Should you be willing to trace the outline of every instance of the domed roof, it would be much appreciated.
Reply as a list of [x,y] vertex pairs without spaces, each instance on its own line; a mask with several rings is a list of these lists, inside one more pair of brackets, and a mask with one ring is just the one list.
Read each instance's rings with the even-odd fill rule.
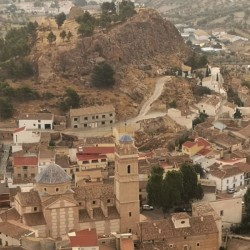
[[129,143],[133,142],[133,140],[131,136],[129,135],[124,135],[120,137],[119,142],[122,143]]
[[52,164],[47,167],[41,172],[36,176],[36,183],[45,184],[57,184],[64,183],[70,181],[71,181],[71,177],[58,165],[56,164]]

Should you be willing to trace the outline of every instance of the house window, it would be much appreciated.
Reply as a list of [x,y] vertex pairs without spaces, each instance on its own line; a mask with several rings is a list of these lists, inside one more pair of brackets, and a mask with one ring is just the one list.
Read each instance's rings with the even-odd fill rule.
[[92,116],[92,120],[96,119],[95,118],[95,116]]
[[26,174],[24,174],[24,178],[27,178],[29,176]]
[[38,120],[38,122],[41,122],[41,120]]
[[78,120],[78,118],[75,117],[74,120],[76,123]]
[[87,124],[84,124],[84,127],[87,127]]
[[100,117],[97,115],[96,118],[97,119]]
[[37,211],[37,207],[34,207],[34,211]]
[[33,124],[33,126],[36,126],[36,124]]
[[106,159],[101,159],[101,162],[106,162]]
[[131,166],[129,164],[127,167],[127,173],[130,174],[131,172]]
[[127,230],[129,231],[130,234],[132,231],[132,229]]
[[185,221],[181,221],[181,224],[185,224]]
[[84,120],[88,120],[88,117],[84,117]]
[[92,204],[95,205],[96,203],[96,201],[92,201]]
[[79,206],[83,205],[81,204],[83,203],[79,202]]
[[105,115],[102,115],[102,118],[105,118]]
[[110,199],[109,200],[108,198],[107,203],[110,203]]
[[24,169],[22,170],[27,170],[29,168],[26,166],[21,167]]
[[110,113],[110,117],[114,116],[112,115],[114,114]]
[[114,123],[112,122],[114,121],[110,120],[110,124]]
[[224,211],[222,209],[220,212],[220,216],[223,216],[224,215]]
[[133,216],[132,215],[131,211],[130,213],[129,211],[129,217]]
[[169,244],[169,248],[173,248],[173,244]]
[[105,121],[102,121],[102,125],[105,125]]
[[56,188],[56,192],[60,191],[59,190],[59,188]]
[[198,242],[196,244],[198,248],[200,245],[200,243]]
[[44,191],[47,191],[47,188],[44,188]]
[[17,177],[20,178],[21,178],[21,174],[18,174]]
[[188,245],[184,245],[183,248],[183,250],[188,250]]
[[227,183],[228,185],[229,181],[227,178]]
[[74,125],[74,128],[78,128],[78,125]]
[[76,168],[76,172],[79,172],[79,168]]
[[[8,246],[8,241],[6,241],[5,246]],[[7,235],[6,234],[6,236],[7,236]]]

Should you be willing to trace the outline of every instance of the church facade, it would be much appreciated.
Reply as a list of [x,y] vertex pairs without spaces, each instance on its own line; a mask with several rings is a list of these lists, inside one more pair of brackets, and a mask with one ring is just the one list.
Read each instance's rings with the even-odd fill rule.
[[39,237],[51,237],[56,239],[66,234],[72,230],[79,230],[91,228],[96,228],[98,234],[103,235],[108,235],[112,232],[126,233],[127,232],[136,233],[137,227],[139,220],[139,186],[138,163],[138,152],[130,136],[125,135],[121,137],[118,145],[116,145],[115,162],[115,170],[114,183],[88,185],[80,187],[71,187],[71,178],[59,165],[51,164],[36,176],[36,182],[33,190],[29,192],[18,192],[14,200],[15,208],[20,216],[19,220],[24,224],[37,229]]

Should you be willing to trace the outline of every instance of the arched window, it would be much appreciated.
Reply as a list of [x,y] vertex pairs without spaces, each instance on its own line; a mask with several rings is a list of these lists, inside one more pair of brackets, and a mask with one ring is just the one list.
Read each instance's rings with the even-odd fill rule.
[[56,188],[56,192],[60,191],[59,190],[59,188]]
[[131,166],[129,164],[127,167],[127,173],[130,174],[131,172]]

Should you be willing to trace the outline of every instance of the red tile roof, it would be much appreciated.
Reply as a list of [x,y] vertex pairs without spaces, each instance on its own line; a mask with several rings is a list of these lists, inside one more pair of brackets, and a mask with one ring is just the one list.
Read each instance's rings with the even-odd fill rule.
[[25,127],[20,127],[22,128],[19,128],[13,131],[13,133],[17,133],[22,131],[25,130]]
[[83,152],[85,154],[110,154],[114,153],[115,149],[114,147],[82,147],[82,151],[79,150],[79,148],[78,148],[78,152]]
[[37,165],[38,163],[38,158],[34,156],[27,157],[23,156],[24,157],[13,157],[13,166],[30,166]]
[[195,142],[187,141],[181,145],[184,147],[190,148],[193,147],[196,143]]
[[203,155],[204,156],[210,153],[211,151],[212,153],[212,150],[207,148],[205,148],[198,152],[199,155]]
[[198,146],[210,147],[211,146],[209,142],[203,138],[199,137],[200,138],[196,138],[195,141],[196,143],[197,141]]
[[75,231],[75,236],[69,236],[70,241],[71,245],[71,247],[93,247],[98,245],[97,240],[97,236],[96,229],[85,229],[87,230],[83,230],[76,232]]
[[134,243],[132,238],[121,238],[120,243],[120,249],[123,250],[134,250]]
[[83,154],[77,153],[76,155],[77,159],[82,161],[83,160],[95,160],[102,159],[106,159],[107,157],[106,155],[94,154]]

